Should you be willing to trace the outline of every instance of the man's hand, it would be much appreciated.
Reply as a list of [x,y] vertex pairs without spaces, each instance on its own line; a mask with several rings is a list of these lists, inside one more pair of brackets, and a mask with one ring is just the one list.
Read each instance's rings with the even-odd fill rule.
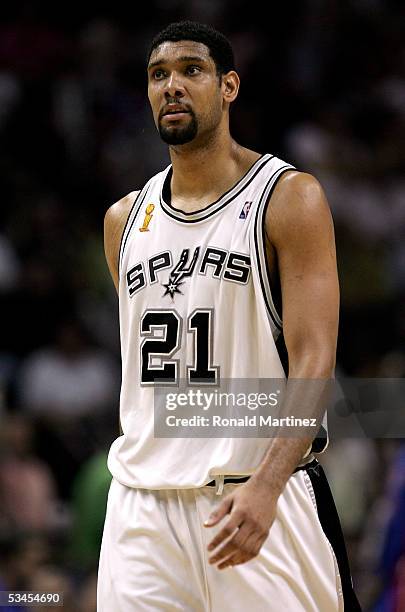
[[270,487],[268,482],[264,483],[252,476],[247,482],[237,487],[234,492],[226,496],[215,512],[211,514],[208,520],[204,522],[204,526],[209,527],[216,525],[228,514],[229,518],[223,527],[208,545],[208,551],[215,551],[209,559],[210,564],[218,564],[218,569],[223,569],[229,566],[242,564],[256,557],[268,535],[276,514],[276,507],[279,494]]

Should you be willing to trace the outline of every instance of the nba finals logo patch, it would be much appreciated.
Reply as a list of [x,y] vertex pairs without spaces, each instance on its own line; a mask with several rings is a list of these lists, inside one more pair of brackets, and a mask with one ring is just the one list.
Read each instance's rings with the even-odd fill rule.
[[140,232],[145,232],[150,231],[148,227],[152,218],[155,206],[153,203],[149,203],[151,204],[148,204],[145,210],[145,215],[144,219],[143,224],[139,229]]
[[252,201],[246,201],[240,213],[239,218],[240,219],[246,219],[248,215],[250,208],[252,204]]

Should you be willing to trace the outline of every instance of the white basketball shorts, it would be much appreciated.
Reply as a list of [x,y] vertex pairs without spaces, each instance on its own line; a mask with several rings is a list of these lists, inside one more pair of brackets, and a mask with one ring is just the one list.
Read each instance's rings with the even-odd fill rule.
[[322,468],[315,460],[308,468],[297,471],[290,478],[278,502],[276,518],[258,556],[246,563],[221,570],[208,563],[207,545],[226,522],[226,518],[213,528],[204,527],[203,523],[226,495],[242,484],[225,484],[222,494],[218,495],[215,487],[206,486],[194,489],[151,490],[130,488],[113,479],[110,487],[98,570],[97,612],[151,612],[158,611],[227,612],[245,611],[331,612],[360,610],[352,588],[346,553],[334,504]]

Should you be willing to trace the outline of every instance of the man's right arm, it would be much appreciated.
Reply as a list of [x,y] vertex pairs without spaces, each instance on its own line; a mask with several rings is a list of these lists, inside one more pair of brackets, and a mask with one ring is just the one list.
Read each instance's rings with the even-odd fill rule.
[[133,204],[139,192],[133,191],[111,206],[106,212],[104,220],[104,250],[109,270],[116,289],[118,294],[119,284],[119,270],[118,261],[122,235],[129,215]]

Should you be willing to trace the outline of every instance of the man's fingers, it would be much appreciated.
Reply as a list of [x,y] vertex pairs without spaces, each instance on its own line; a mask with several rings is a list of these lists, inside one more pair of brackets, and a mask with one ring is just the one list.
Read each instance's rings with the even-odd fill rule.
[[224,559],[217,565],[217,569],[224,569],[227,567],[232,567],[232,566],[237,564],[235,560],[240,557],[240,553],[239,551],[235,551],[234,553],[230,555],[225,559]]
[[[209,544],[207,548],[210,552],[220,547],[221,551],[224,546],[229,544],[237,534],[239,530],[238,525],[234,526],[229,522],[215,537]],[[220,553],[218,549],[215,553],[216,554]]]
[[230,513],[232,508],[233,500],[232,495],[224,498],[222,502],[215,511],[211,513],[208,519],[204,522],[204,526],[209,527],[216,525],[223,517]]
[[239,551],[236,551],[235,553],[222,561],[217,565],[217,569],[221,570],[227,568],[227,567],[231,567],[244,563],[250,559],[248,555],[244,554]]
[[217,562],[219,561],[217,568],[220,569],[224,569],[228,567],[245,563],[256,557],[259,553],[264,539],[255,537],[253,533],[249,535],[244,542],[238,544],[235,549],[235,545],[233,541],[231,543],[234,547],[234,552],[229,554],[225,554],[225,546],[220,552]]
[[238,529],[235,529],[231,537],[228,537],[221,545],[216,547],[214,553],[209,559],[210,564],[216,563],[223,560],[230,555],[240,551],[243,546],[248,534],[246,527],[242,526]]

